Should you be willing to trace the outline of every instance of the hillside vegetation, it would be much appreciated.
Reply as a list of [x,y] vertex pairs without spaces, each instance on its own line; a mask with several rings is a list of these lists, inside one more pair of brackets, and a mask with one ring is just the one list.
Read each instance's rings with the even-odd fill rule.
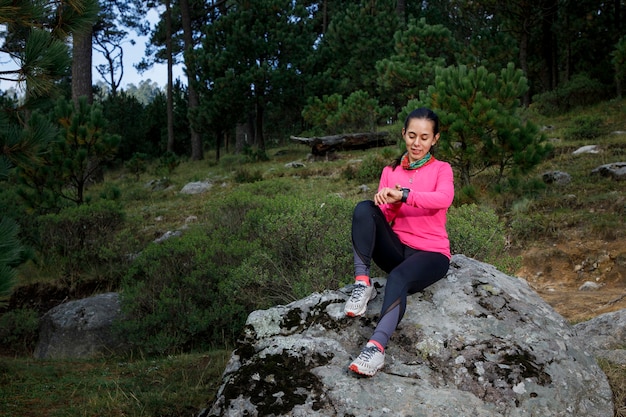
[[[214,393],[229,350],[250,310],[287,302],[324,288],[336,288],[351,281],[350,212],[356,201],[372,197],[381,167],[402,150],[399,146],[358,151],[343,151],[315,161],[306,147],[296,144],[268,150],[269,161],[258,161],[253,151],[240,155],[226,154],[216,164],[210,155],[203,161],[184,161],[168,167],[158,161],[135,173],[126,166],[107,171],[104,182],[88,188],[89,204],[32,222],[51,245],[42,258],[19,267],[19,284],[2,316],[4,357],[0,360],[1,408],[11,416],[37,415],[45,408],[50,416],[89,415],[185,415],[207,404]],[[625,307],[626,267],[626,192],[623,182],[590,174],[597,166],[626,160],[626,100],[604,103],[550,119],[530,113],[554,147],[552,155],[530,174],[503,184],[494,184],[488,172],[474,178],[474,192],[459,190],[449,216],[454,251],[492,263],[511,274],[526,278],[545,300],[573,323]],[[36,337],[37,316],[60,302],[106,291],[123,291],[126,311],[144,315],[118,327],[136,347],[132,357],[84,361],[35,361],[29,359]],[[624,370],[604,364],[616,395],[616,405],[622,404],[626,377]],[[560,170],[572,176],[570,184],[543,184],[541,173]],[[210,187],[202,194],[181,194],[181,189],[190,182],[206,182]],[[600,152],[574,155],[576,148],[595,143]],[[586,280],[601,284],[596,291],[577,291]],[[75,225],[88,224],[92,229],[75,240]],[[144,306],[152,304],[172,307],[146,313]],[[4,189],[5,202],[17,198]],[[185,397],[161,394],[169,392],[188,393]],[[472,239],[457,239],[466,232]]]

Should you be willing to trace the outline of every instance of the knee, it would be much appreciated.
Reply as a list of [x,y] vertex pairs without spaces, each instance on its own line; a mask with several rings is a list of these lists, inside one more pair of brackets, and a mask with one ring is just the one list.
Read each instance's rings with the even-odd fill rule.
[[395,271],[393,269],[389,274],[387,278],[385,287],[387,288],[385,290],[397,295],[401,294],[406,286],[404,277],[403,277]]
[[355,208],[353,212],[353,222],[364,218],[371,217],[377,207],[372,200],[365,200],[358,203]]

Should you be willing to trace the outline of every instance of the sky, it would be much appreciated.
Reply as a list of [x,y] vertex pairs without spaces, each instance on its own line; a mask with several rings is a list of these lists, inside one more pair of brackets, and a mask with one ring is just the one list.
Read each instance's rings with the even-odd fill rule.
[[[145,53],[146,43],[149,39],[147,36],[141,37],[130,31],[129,36],[133,36],[136,45],[133,45],[128,41],[124,43],[124,52],[123,59],[124,73],[120,87],[125,89],[128,84],[133,84],[137,87],[141,81],[149,79],[164,89],[167,83],[167,68],[165,64],[156,64],[149,70],[139,74],[133,66],[140,62]],[[92,82],[94,85],[103,80],[95,66],[106,62],[101,53],[94,49],[92,59]],[[18,67],[8,56],[0,55],[0,70],[11,70]],[[173,75],[175,81],[179,77],[183,84],[186,84],[186,77],[184,73],[182,65],[176,65],[173,70]],[[14,82],[4,81],[0,80],[0,90],[7,90],[18,87]],[[152,10],[148,15],[148,19],[153,26],[158,19],[158,13]]]
[[[167,68],[166,64],[155,64],[149,70],[142,73],[138,73],[134,66],[140,62],[144,56],[148,37],[141,37],[134,35],[135,45],[133,45],[129,42],[125,42],[123,46],[124,50],[123,61],[124,72],[120,87],[125,89],[128,84],[133,84],[137,86],[144,80],[150,80],[157,83],[161,87],[165,88],[167,81]],[[96,65],[103,64],[106,62],[102,54],[94,49],[92,58],[93,62],[93,84],[95,85],[100,81],[104,81],[102,77],[96,69]],[[173,79],[180,78],[184,85],[186,83],[186,78],[182,65],[176,65],[173,70]]]
[[[126,41],[123,45],[124,50],[123,59],[124,74],[121,83],[120,87],[125,89],[128,84],[133,84],[138,87],[141,81],[150,79],[152,82],[156,82],[159,86],[165,88],[167,81],[167,68],[166,64],[156,64],[149,70],[139,74],[134,66],[140,62],[144,56],[149,36],[138,36],[130,29],[128,39],[132,37],[135,41],[135,45],[132,45],[130,41]],[[106,62],[102,54],[94,49],[92,58],[93,62],[93,85],[103,80],[95,66]],[[173,79],[180,78],[184,85],[186,83],[186,77],[184,73],[182,65],[176,65],[173,70]],[[158,13],[153,10],[149,10],[147,18],[153,28],[158,20]]]

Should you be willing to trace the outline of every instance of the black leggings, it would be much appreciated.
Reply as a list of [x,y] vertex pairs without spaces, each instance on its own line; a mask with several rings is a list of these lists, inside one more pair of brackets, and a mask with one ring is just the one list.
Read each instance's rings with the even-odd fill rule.
[[368,269],[372,260],[383,270],[388,274],[380,320],[372,338],[385,347],[389,338],[401,320],[406,310],[407,296],[423,290],[445,276],[449,267],[449,258],[441,253],[414,249],[402,243],[389,225],[379,207],[375,205],[373,201],[362,201],[356,207],[353,214],[352,229],[352,240],[355,253],[355,264],[362,262]]

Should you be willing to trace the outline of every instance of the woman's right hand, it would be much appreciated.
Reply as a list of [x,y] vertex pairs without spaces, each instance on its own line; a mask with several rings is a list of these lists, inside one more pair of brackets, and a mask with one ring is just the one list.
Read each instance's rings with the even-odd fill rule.
[[400,202],[402,197],[402,192],[401,188],[398,184],[395,188],[385,187],[381,189],[376,193],[374,197],[374,201],[376,205],[388,204],[392,204]]

